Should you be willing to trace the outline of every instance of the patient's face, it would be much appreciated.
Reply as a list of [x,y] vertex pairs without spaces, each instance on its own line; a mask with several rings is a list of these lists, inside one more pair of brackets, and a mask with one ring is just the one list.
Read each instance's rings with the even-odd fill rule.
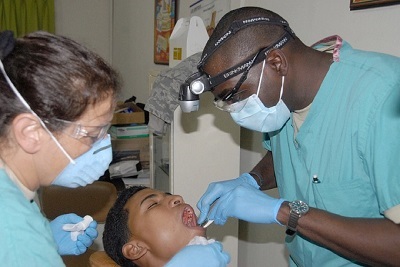
[[129,211],[128,225],[132,235],[131,239],[139,239],[147,245],[150,252],[155,256],[164,259],[169,259],[181,249],[188,244],[190,240],[196,236],[205,236],[205,229],[197,225],[197,218],[192,207],[184,202],[181,196],[168,194],[149,188],[138,192],[129,199],[125,206]]

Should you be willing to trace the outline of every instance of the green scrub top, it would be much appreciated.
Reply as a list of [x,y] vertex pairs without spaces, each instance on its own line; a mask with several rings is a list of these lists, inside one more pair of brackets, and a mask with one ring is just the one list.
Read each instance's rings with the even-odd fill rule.
[[[269,140],[264,141],[264,147],[273,152],[274,166],[280,197],[290,201],[298,199],[306,201],[310,206],[347,217],[382,218],[384,211],[400,204],[400,174],[398,170],[400,149],[400,59],[389,55],[352,49],[348,43],[343,42],[337,62],[333,62],[312,104],[308,114],[298,133],[295,137],[291,117],[281,131],[269,133]],[[286,242],[291,256],[290,260],[291,266],[359,266],[326,249],[316,245],[296,235],[293,239]],[[313,183],[313,175],[318,177],[319,183]]]
[[60,256],[57,251],[57,247],[53,238],[49,223],[47,219],[43,217],[36,203],[28,200],[14,183],[9,178],[4,169],[0,169],[0,266],[25,267],[41,267],[50,266],[52,267],[65,266]]

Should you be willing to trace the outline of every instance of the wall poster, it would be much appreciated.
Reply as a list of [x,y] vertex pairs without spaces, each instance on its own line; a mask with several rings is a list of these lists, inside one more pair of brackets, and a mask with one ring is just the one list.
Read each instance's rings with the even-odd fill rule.
[[169,38],[172,32],[175,25],[176,21],[177,0],[155,0],[155,5],[154,28],[154,64],[162,64],[169,65]]

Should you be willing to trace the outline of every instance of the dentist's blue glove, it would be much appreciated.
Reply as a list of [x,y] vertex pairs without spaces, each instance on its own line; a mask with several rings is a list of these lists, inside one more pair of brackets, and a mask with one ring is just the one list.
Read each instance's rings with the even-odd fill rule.
[[56,218],[50,222],[50,226],[55,240],[58,246],[58,253],[61,255],[79,255],[84,253],[97,237],[98,233],[96,229],[97,225],[97,221],[92,221],[87,229],[85,230],[83,234],[78,235],[77,240],[73,241],[71,238],[71,232],[63,230],[62,228],[64,224],[75,224],[81,222],[83,218],[75,214],[71,213],[69,214],[61,215]]
[[226,267],[230,261],[230,257],[228,253],[224,252],[221,243],[216,241],[216,242],[210,244],[204,245],[190,245],[185,247],[174,256],[164,267],[180,267],[184,266],[199,267],[205,267],[203,266],[212,267]]
[[197,204],[197,208],[201,211],[198,220],[199,224],[203,223],[207,218],[210,219],[208,215],[211,206],[216,200],[237,187],[241,185],[246,186],[253,189],[259,189],[259,186],[252,176],[248,173],[243,173],[241,176],[235,179],[218,182],[214,182],[209,185],[206,191],[200,199]]
[[264,224],[276,223],[280,224],[276,218],[279,210],[284,199],[276,199],[257,189],[241,185],[228,192],[218,199],[209,213],[209,219],[213,219],[214,223],[224,225],[228,217],[233,217],[250,222],[257,223],[266,223]]

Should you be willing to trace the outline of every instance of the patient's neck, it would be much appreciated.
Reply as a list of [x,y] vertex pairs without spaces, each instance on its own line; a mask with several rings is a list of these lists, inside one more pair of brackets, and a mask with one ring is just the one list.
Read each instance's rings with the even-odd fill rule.
[[139,267],[162,267],[166,265],[170,259],[161,259],[150,254],[148,256],[147,253],[144,255],[139,259],[133,262]]

